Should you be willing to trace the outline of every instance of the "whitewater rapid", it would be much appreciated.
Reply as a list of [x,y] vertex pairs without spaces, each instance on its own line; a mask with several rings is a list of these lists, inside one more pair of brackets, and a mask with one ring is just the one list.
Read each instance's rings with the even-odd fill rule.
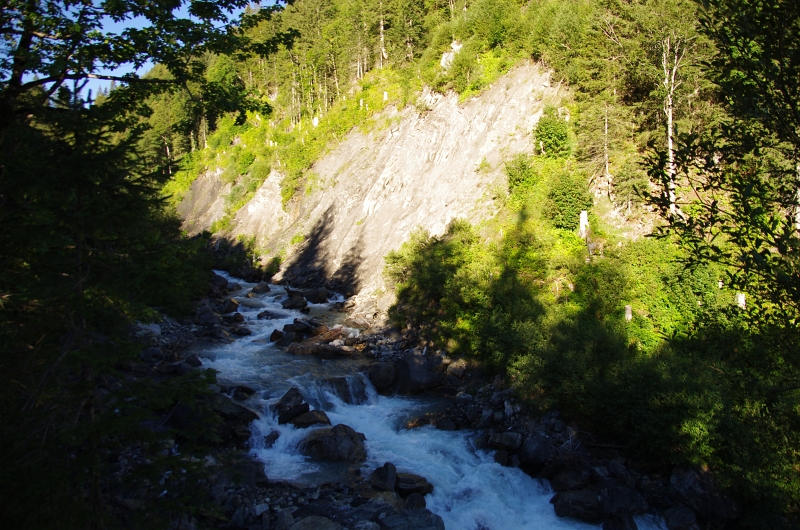
[[[511,530],[600,528],[577,520],[557,517],[549,501],[554,493],[547,482],[534,479],[516,468],[502,466],[494,462],[491,452],[477,450],[473,443],[474,431],[440,431],[430,426],[406,429],[407,421],[444,406],[442,399],[378,395],[367,379],[357,371],[363,360],[320,360],[315,357],[290,355],[274,347],[269,341],[271,332],[308,315],[280,308],[280,300],[285,299],[285,292],[280,286],[272,286],[272,291],[249,298],[244,296],[253,285],[217,272],[244,288],[233,294],[252,334],[229,343],[208,346],[199,351],[205,366],[217,370],[220,384],[245,384],[257,392],[246,404],[259,412],[261,417],[252,424],[251,453],[264,463],[266,475],[272,480],[282,480],[307,485],[343,481],[356,467],[364,477],[386,462],[392,462],[400,472],[411,472],[425,477],[434,487],[434,492],[426,496],[427,508],[443,518],[447,530]],[[308,430],[279,424],[268,408],[291,387],[297,387],[314,409],[324,409],[333,424],[346,424],[366,436],[367,462],[358,465],[314,461],[298,453],[298,445]],[[360,378],[366,387],[366,402],[359,404],[347,404],[329,391],[322,380],[339,376]],[[339,324],[341,314],[330,311],[329,304],[311,304],[311,315],[331,326]],[[645,530],[667,530],[662,521],[654,515],[636,517],[639,528]],[[259,320],[256,315],[265,309],[286,316],[275,320]],[[280,435],[271,447],[265,447],[264,437],[274,432]],[[358,330],[345,329],[348,333],[357,334]]]

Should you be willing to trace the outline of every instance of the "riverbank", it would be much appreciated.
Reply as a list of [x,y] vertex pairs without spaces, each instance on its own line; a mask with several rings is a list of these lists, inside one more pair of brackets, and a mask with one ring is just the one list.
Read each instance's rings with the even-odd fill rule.
[[[491,379],[467,359],[453,358],[411,332],[401,333],[395,330],[365,330],[355,336],[344,336],[323,325],[303,331],[302,318],[284,326],[281,334],[298,333],[283,345],[297,357],[322,356],[335,363],[339,358],[359,367],[377,391],[384,395],[432,395],[449,400],[449,407],[410,419],[402,428],[468,432],[473,448],[500,465],[523,471],[533,478],[547,480],[555,492],[551,500],[556,516],[602,524],[605,529],[636,528],[637,523],[671,528],[722,528],[737,508],[714,489],[706,475],[698,471],[649,468],[626,457],[626,447],[601,443],[553,410],[543,414],[527,409],[500,377]],[[254,399],[252,388],[227,380],[212,387],[217,394],[217,414],[222,416],[227,432],[226,440],[202,461],[208,478],[203,486],[212,509],[174,517],[174,528],[298,528],[313,522],[315,528],[324,528],[321,518],[304,523],[308,517],[323,517],[345,528],[440,528],[441,519],[425,509],[425,499],[403,497],[395,488],[377,487],[370,468],[356,470],[336,480],[309,485],[266,476],[253,446],[260,444],[258,426],[250,423],[258,414],[240,405]],[[251,334],[239,310],[220,313],[215,309],[229,309],[236,300],[246,303],[247,295],[266,286],[259,284],[246,288],[217,276],[212,281],[211,297],[202,302],[193,319],[179,323],[167,321],[148,339],[161,349],[162,359],[152,350],[144,350],[154,372],[195,370],[196,352],[200,344],[227,344]],[[274,295],[287,301],[304,295],[296,290]],[[327,309],[337,311],[347,305],[340,302]],[[662,513],[663,523],[653,518]],[[272,404],[278,395],[266,399]]]

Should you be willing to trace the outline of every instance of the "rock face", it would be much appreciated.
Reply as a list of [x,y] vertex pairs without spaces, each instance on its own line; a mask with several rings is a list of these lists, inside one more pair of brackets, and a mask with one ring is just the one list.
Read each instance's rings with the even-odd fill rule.
[[366,461],[366,450],[364,444],[366,439],[364,435],[355,431],[347,425],[340,424],[330,428],[324,428],[312,432],[300,443],[300,450],[304,455],[321,460],[343,461],[353,463],[360,463]]
[[[400,245],[419,225],[434,234],[442,234],[450,221],[461,217],[475,221],[492,215],[494,209],[488,191],[494,184],[504,184],[503,163],[517,153],[532,151],[532,129],[542,113],[545,101],[558,100],[558,87],[542,88],[550,75],[531,63],[512,70],[479,96],[461,104],[456,94],[442,95],[426,91],[418,99],[428,108],[422,113],[413,105],[399,110],[390,105],[375,121],[393,123],[390,127],[365,134],[356,128],[311,168],[323,186],[283,210],[279,185],[283,175],[274,170],[251,201],[235,214],[233,235],[256,236],[258,244],[272,250],[289,247],[285,269],[274,279],[309,286],[328,278],[336,291],[351,295],[361,292],[362,314],[368,318],[388,307],[387,301],[372,295],[382,284],[383,256]],[[180,206],[185,228],[196,235],[224,214],[224,195],[228,192],[215,172],[198,178]],[[300,233],[307,237],[302,244],[289,246],[290,239]],[[484,196],[485,205],[476,204]]]
[[400,393],[416,393],[435,388],[442,385],[444,381],[444,374],[440,367],[445,368],[442,364],[442,358],[433,352],[427,353],[422,349],[417,348],[406,353],[401,361],[395,364],[395,371],[394,390]]

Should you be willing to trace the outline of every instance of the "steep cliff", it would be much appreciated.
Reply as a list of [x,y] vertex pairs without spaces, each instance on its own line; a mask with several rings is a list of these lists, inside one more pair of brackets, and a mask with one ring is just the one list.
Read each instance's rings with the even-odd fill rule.
[[[425,90],[415,105],[400,109],[390,106],[376,122],[385,125],[367,133],[354,129],[311,168],[312,181],[305,195],[288,204],[285,212],[281,206],[280,185],[281,175],[275,170],[233,221],[232,235],[255,236],[259,246],[273,254],[285,249],[284,268],[276,278],[298,285],[328,281],[348,294],[357,294],[361,312],[370,316],[392,303],[384,294],[381,273],[385,254],[399,246],[419,227],[440,235],[455,217],[477,222],[496,213],[493,198],[505,188],[504,162],[519,152],[532,152],[532,130],[545,105],[559,102],[559,87],[551,87],[549,73],[531,63],[516,67],[479,96],[460,104],[456,94],[441,95]],[[187,229],[197,233],[223,214],[219,199],[214,195],[222,189],[217,173],[211,171],[196,181],[181,207]]]

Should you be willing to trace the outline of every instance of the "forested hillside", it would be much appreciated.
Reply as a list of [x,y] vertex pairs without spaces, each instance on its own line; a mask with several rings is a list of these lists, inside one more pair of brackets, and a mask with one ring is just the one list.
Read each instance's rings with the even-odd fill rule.
[[[286,34],[294,39],[267,60],[257,55],[208,57],[208,76],[249,104],[250,119],[224,118],[211,128],[212,116],[195,117],[192,128],[179,130],[175,121],[162,156],[186,154],[169,190],[177,200],[199,172],[219,166],[232,186],[225,217],[211,228],[224,232],[238,209],[250,199],[272,169],[281,174],[284,209],[317,186],[311,164],[353,127],[376,128],[375,116],[387,106],[417,105],[422,87],[459,94],[463,102],[479,93],[520,61],[537,61],[554,71],[554,82],[569,88],[570,96],[539,119],[531,152],[506,157],[507,190],[498,197],[502,213],[480,226],[454,222],[443,237],[419,233],[387,259],[386,277],[399,299],[389,314],[398,326],[417,326],[448,350],[468,352],[513,380],[519,391],[543,408],[555,407],[587,423],[594,433],[654,462],[709,466],[719,483],[746,507],[740,525],[774,527],[797,503],[797,310],[796,157],[797,59],[787,42],[798,43],[798,9],[788,2],[715,1],[703,4],[686,0],[606,1],[347,2],[298,0],[266,23],[249,31],[256,40]],[[576,235],[580,210],[589,209],[590,230],[585,241]],[[630,240],[631,227],[663,237]],[[744,309],[737,304],[737,293],[745,293]]]
[[[161,445],[168,435],[151,423],[175,402],[195,398],[208,382],[192,375],[174,385],[126,389],[122,406],[108,407],[96,387],[117,379],[120,365],[138,354],[127,340],[130,321],[154,317],[154,309],[179,314],[201,290],[208,265],[199,251],[208,237],[232,240],[237,216],[270,177],[279,183],[282,209],[289,214],[330,182],[320,179],[313,166],[354,131],[367,135],[391,128],[388,111],[427,114],[423,89],[471,101],[520,64],[536,64],[562,92],[526,134],[532,139],[528,151],[498,153],[499,166],[477,163],[476,175],[502,169],[503,183],[488,194],[493,214],[482,222],[452,221],[442,235],[419,230],[385,257],[384,283],[397,297],[387,316],[397,328],[416,330],[443,350],[464,356],[507,381],[534,410],[558,410],[587,430],[598,445],[619,448],[659,475],[677,465],[702,469],[738,505],[729,528],[796,528],[800,498],[800,335],[800,106],[800,6],[789,0],[448,0],[296,0],[284,6],[245,7],[246,2],[191,2],[191,20],[173,12],[182,2],[4,2],[0,25],[4,41],[0,63],[0,243],[0,338],[4,343],[2,420],[12,428],[0,440],[5,465],[1,499],[32,498],[9,512],[9,520],[58,525],[105,528],[102,484],[109,453],[139,438],[155,469],[187,467]],[[180,233],[175,211],[198,177],[210,175],[225,184],[224,211],[203,236],[192,241]],[[258,241],[237,231],[249,263],[274,272],[308,243],[305,233],[281,242]],[[103,30],[105,17],[147,19],[149,26],[115,35]],[[149,59],[156,65],[143,77],[99,74],[100,66],[142,65]],[[98,76],[117,83],[91,99],[85,92],[85,79]],[[228,8],[245,10],[230,26]],[[579,226],[581,211],[588,211],[588,227]]]

